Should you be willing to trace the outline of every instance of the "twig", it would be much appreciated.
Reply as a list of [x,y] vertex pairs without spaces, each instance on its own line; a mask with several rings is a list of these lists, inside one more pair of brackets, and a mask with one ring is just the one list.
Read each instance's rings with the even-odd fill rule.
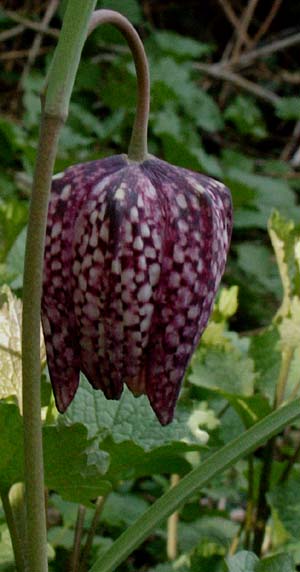
[[104,506],[105,501],[107,497],[103,496],[97,498],[97,500],[94,514],[91,525],[88,531],[86,541],[81,554],[79,572],[84,572],[86,563],[91,550],[99,519]]
[[79,505],[77,515],[77,519],[75,528],[74,541],[71,562],[71,572],[79,572],[80,553],[81,549],[81,544],[83,532],[85,513],[86,513],[86,509],[83,505]]
[[251,41],[247,33],[244,28],[241,27],[239,18],[236,15],[230,4],[227,0],[219,0],[219,2],[223,9],[225,14],[230,22],[234,28],[237,35],[242,38],[243,43],[245,43],[245,45],[250,46]]
[[295,149],[298,142],[299,142],[300,136],[300,120],[296,122],[291,139],[288,142],[285,146],[281,154],[280,159],[284,161],[288,161],[289,160],[291,155]]
[[[0,54],[0,60],[3,61],[8,61],[16,59],[20,59],[27,58],[30,53],[30,50],[16,50]],[[40,49],[37,55],[42,55],[49,52],[52,48],[48,47],[43,47],[45,48],[40,48]]]
[[[28,59],[23,69],[21,77],[19,83],[19,87],[22,87],[29,72],[34,63],[36,58],[39,53],[41,46],[43,38],[43,32],[39,32],[34,39],[34,40],[29,52]],[[51,0],[48,4],[47,8],[41,23],[43,27],[47,27],[53,16],[58,8],[59,0]]]
[[268,30],[278,11],[282,3],[282,0],[274,0],[273,4],[270,11],[268,15],[261,25],[259,29],[255,35],[253,39],[253,44],[257,44],[261,38],[265,35]]
[[0,42],[3,42],[22,33],[24,31],[25,27],[24,25],[20,24],[18,25],[13,27],[8,30],[6,30],[1,33],[0,34]]
[[44,34],[53,37],[57,39],[59,36],[59,30],[57,29],[50,28],[46,26],[41,23],[35,22],[23,16],[16,12],[9,10],[2,10],[2,14],[12,20],[28,28]]
[[236,44],[233,50],[231,61],[234,61],[239,58],[240,53],[243,45],[244,44],[249,47],[252,44],[250,39],[246,44],[243,38],[247,36],[249,39],[248,33],[248,29],[253,15],[259,0],[250,0],[247,5],[241,18],[239,22],[239,26],[238,30],[239,32]]
[[256,59],[260,59],[270,55],[274,53],[296,45],[300,43],[300,32],[295,34],[291,35],[286,38],[269,43],[262,47],[252,50],[245,54],[242,54],[239,59],[235,63],[226,61],[217,64],[220,68],[224,68],[232,65],[239,68],[246,67],[252,64]]
[[210,76],[220,80],[227,81],[248,92],[254,95],[258,98],[264,101],[273,105],[277,105],[282,99],[274,93],[247,79],[241,76],[234,72],[228,71],[222,68],[217,64],[210,65],[208,64],[196,63],[195,66],[196,69]]

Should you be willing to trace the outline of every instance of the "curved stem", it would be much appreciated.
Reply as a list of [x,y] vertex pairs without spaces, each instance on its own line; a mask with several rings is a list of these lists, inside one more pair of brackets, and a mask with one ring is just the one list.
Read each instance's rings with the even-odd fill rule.
[[173,512],[191,496],[214,477],[231,466],[241,458],[254,450],[280,431],[284,427],[300,417],[300,398],[280,408],[257,423],[238,437],[213,454],[198,467],[185,476],[178,484],[170,489],[160,498],[118,538],[107,552],[95,562],[89,572],[112,572],[135,548],[141,544],[159,523]]
[[117,12],[110,10],[97,10],[92,15],[89,26],[89,34],[100,24],[113,24],[119,29],[126,39],[133,56],[136,68],[137,82],[137,106],[135,119],[128,151],[128,160],[141,162],[145,160],[147,156],[147,135],[150,100],[150,86],[149,69],[144,47],[139,36],[134,28],[126,18]]

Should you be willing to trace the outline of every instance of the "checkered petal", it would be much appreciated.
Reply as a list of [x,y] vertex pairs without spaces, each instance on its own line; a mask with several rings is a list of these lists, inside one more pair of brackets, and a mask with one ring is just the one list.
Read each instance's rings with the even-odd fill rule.
[[170,165],[152,157],[140,164],[128,161],[125,155],[73,166],[53,182],[48,218],[45,257],[42,315],[50,375],[58,408],[63,413],[77,390],[80,369],[95,388],[101,389],[108,399],[119,399],[125,383],[136,396],[146,393],[160,422],[167,425],[172,419],[182,380],[190,358],[208,321],[217,289],[224,270],[232,226],[232,212],[230,194],[224,185],[208,177]]

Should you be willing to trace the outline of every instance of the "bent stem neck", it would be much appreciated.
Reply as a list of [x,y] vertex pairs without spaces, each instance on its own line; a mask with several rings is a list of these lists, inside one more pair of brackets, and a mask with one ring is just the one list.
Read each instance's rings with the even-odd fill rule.
[[135,29],[126,18],[117,12],[103,9],[95,11],[92,15],[89,26],[89,34],[99,25],[104,24],[111,24],[116,26],[124,36],[128,44],[133,56],[136,70],[137,80],[137,108],[128,151],[128,159],[132,161],[143,162],[147,156],[147,139],[148,123],[150,103],[150,84],[149,69],[146,54],[141,40]]

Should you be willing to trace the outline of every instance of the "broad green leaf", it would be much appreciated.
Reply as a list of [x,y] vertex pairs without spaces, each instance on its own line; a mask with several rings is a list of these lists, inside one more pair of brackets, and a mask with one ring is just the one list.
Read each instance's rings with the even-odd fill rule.
[[189,523],[181,522],[179,524],[179,529],[178,540],[180,548],[183,552],[189,552],[205,541],[211,542],[222,547],[225,551],[232,539],[235,535],[238,529],[238,525],[225,518],[217,516],[203,516],[203,517]]
[[88,438],[87,428],[81,424],[75,424],[70,426],[65,425],[53,426],[45,426],[43,430],[44,453],[45,465],[45,477],[46,485],[60,494],[64,499],[86,504],[100,495],[106,494],[111,489],[110,484],[102,478],[108,468],[109,460],[108,456],[105,452],[99,451],[98,444],[93,440]]
[[97,435],[102,438],[111,437],[115,443],[121,443],[125,441],[131,441],[146,451],[150,451],[158,447],[185,440],[187,444],[198,446],[199,441],[188,427],[188,423],[191,412],[182,408],[178,410],[172,423],[165,427],[161,426],[150,406],[147,396],[135,398],[129,390],[125,387],[122,395],[119,401],[106,399],[101,391],[95,391],[82,375],[79,388],[75,397],[65,414],[61,417],[64,422],[79,422],[85,424],[91,437]]
[[0,199],[0,262],[4,262],[6,256],[20,232],[25,225],[28,215],[28,206],[27,202],[12,198],[4,200]]
[[300,533],[300,495],[299,478],[298,473],[292,476],[286,483],[277,486],[268,494],[268,499],[273,511],[275,511],[277,516],[286,530],[292,538],[299,539]]
[[85,424],[91,437],[97,435],[100,439],[100,449],[110,454],[110,465],[105,477],[114,484],[123,479],[128,479],[163,472],[176,472],[181,474],[186,472],[190,465],[184,457],[185,452],[201,449],[208,438],[206,431],[210,427],[214,420],[212,412],[197,403],[192,411],[188,408],[178,407],[172,424],[166,427],[161,427],[150,406],[146,396],[135,398],[125,387],[120,401],[113,401],[107,400],[102,393],[94,390],[86,380],[82,379],[77,393],[72,403],[62,418],[62,422],[79,422]]
[[296,572],[295,564],[291,555],[287,553],[283,553],[270,556],[262,559],[256,567],[254,572]]
[[160,564],[154,567],[149,568],[147,572],[190,572],[191,568],[188,564],[182,561],[184,559],[180,558],[178,560],[173,562],[174,563],[168,563]]
[[257,139],[261,139],[267,136],[267,130],[262,113],[252,98],[242,95],[238,95],[230,105],[226,109],[224,113],[225,119],[231,121],[239,132],[243,135],[249,135]]
[[226,563],[228,572],[256,572],[257,568],[256,568],[259,561],[258,557],[254,553],[247,551],[241,551],[234,555],[235,556],[230,556],[226,558]]
[[282,293],[282,289],[276,266],[274,264],[274,256],[270,249],[258,242],[251,241],[243,241],[243,243],[238,244],[236,247],[238,257],[237,260],[238,265],[247,276],[251,280],[255,279],[265,289],[275,294],[280,300]]
[[282,119],[287,120],[300,120],[300,98],[297,96],[293,97],[281,97],[275,107],[277,115]]
[[203,349],[198,350],[193,360],[191,373],[188,376],[188,381],[196,386],[209,388],[222,394],[234,394],[248,396],[252,394],[254,385],[255,377],[254,366],[253,361],[234,348],[227,352],[219,350],[215,348],[212,348],[207,351]]
[[212,46],[208,44],[202,43],[191,38],[180,35],[172,31],[165,31],[157,31],[154,36],[153,39],[163,53],[169,54],[178,59],[182,59],[199,58],[212,52]]
[[272,402],[273,402],[275,388],[278,378],[281,362],[281,354],[279,346],[280,338],[278,330],[276,326],[273,326],[260,333],[251,337],[250,343],[249,354],[254,361],[255,366],[255,371],[257,375],[256,388]]
[[278,209],[284,216],[293,217],[300,215],[300,210],[296,203],[296,197],[290,186],[286,181],[278,179],[250,173],[234,167],[232,167],[226,170],[224,181],[232,191],[233,201],[235,207],[239,207],[235,214],[235,223],[238,228],[257,226],[265,229],[269,218],[273,210]]
[[0,488],[3,490],[8,490],[13,483],[23,480],[23,443],[22,420],[18,407],[14,404],[9,404],[4,402],[0,402],[0,433],[1,437],[0,442]]
[[123,0],[106,0],[101,2],[101,8],[109,9],[114,10],[120,12],[129,19],[132,23],[136,25],[141,23],[142,19],[142,13],[141,8],[137,0],[126,0],[125,4]]
[[145,512],[149,505],[149,503],[136,495],[128,493],[124,495],[113,491],[108,497],[105,502],[103,510],[101,514],[101,523],[105,523],[111,527],[116,527],[120,528],[131,525],[135,520]]
[[245,427],[249,428],[255,423],[267,415],[272,411],[271,407],[267,399],[263,396],[259,394],[256,394],[249,397],[244,397],[228,395],[227,396],[228,401],[230,402],[232,406],[239,415],[243,422]]
[[[21,408],[22,394],[22,375],[21,352],[21,331],[22,309],[22,303],[11,291],[7,286],[0,287],[0,400],[12,396],[16,396]],[[41,361],[45,362],[45,350],[43,341],[43,337],[41,334]]]
[[18,236],[15,241],[13,245],[7,255],[5,265],[5,270],[9,278],[10,287],[16,289],[21,289],[23,285],[23,273],[25,250],[26,239],[27,231],[27,227],[25,227]]
[[162,110],[155,113],[151,122],[152,127],[154,135],[160,136],[165,134],[170,135],[176,140],[182,140],[183,138],[182,122],[178,114],[172,105],[166,105]]

